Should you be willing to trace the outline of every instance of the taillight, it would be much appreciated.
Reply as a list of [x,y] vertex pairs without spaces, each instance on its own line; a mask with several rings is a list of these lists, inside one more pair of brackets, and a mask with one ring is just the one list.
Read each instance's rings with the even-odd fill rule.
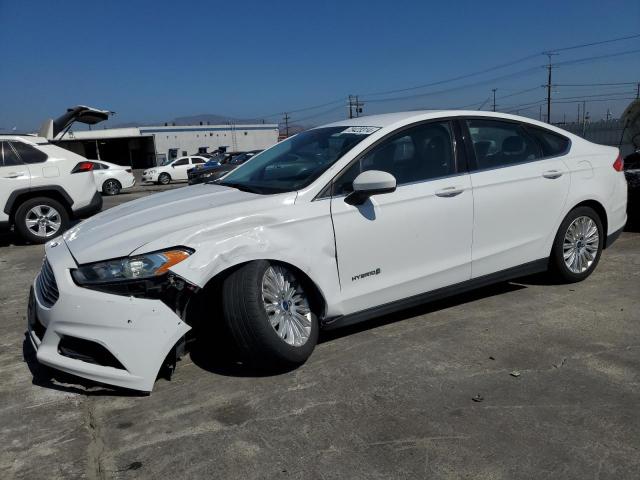
[[619,172],[623,171],[624,167],[624,161],[621,155],[619,154],[617,158],[613,164],[613,168],[617,171]]
[[71,173],[78,173],[92,171],[95,165],[91,162],[85,161],[79,163],[72,169]]

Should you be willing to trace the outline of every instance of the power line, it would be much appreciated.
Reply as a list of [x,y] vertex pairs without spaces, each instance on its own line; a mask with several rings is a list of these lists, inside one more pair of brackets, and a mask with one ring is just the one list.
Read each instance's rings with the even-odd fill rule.
[[636,53],[640,53],[640,49],[630,50],[626,51],[613,53],[594,56],[581,58],[581,59],[570,60],[556,63],[555,66],[568,65],[576,64],[589,61],[628,55]]
[[[376,96],[411,91],[433,86],[449,83],[505,68],[536,58],[541,53],[535,53],[518,59],[466,74],[411,87],[367,93],[366,96]],[[491,82],[521,75],[534,71],[539,67],[532,68],[509,74],[485,81],[444,90],[413,95],[380,99],[367,99],[367,102],[386,102],[441,94],[466,88],[470,88]],[[640,38],[640,33],[616,38],[548,50],[542,53],[549,53],[584,48],[626,40]],[[553,66],[576,64],[597,60],[639,53],[640,49],[588,57],[560,62]],[[342,98],[323,103],[288,111],[290,113],[298,113],[313,110],[332,105],[342,104],[344,100]],[[280,111],[272,114],[259,116],[259,118],[268,118],[280,116]],[[320,116],[323,112],[309,116],[312,118]],[[341,107],[337,107],[328,111],[333,111]],[[508,96],[514,96],[521,93],[516,93]],[[569,84],[563,86],[574,86]]]
[[450,92],[474,87],[486,84],[490,84],[495,82],[501,80],[531,73],[539,70],[540,66],[535,66],[516,72],[469,84],[462,85],[442,90],[427,92],[416,94],[380,99],[372,99],[366,98],[366,101],[370,103],[378,103],[415,98],[437,95]]
[[637,82],[618,82],[614,83],[594,83],[572,84],[554,84],[554,86],[563,87],[575,87],[598,86],[621,86],[632,85],[636,86]]
[[568,99],[585,98],[591,98],[612,95],[630,95],[634,92],[625,91],[627,92],[605,92],[597,94],[586,95],[582,95],[566,97],[557,97],[558,100]]
[[521,94],[530,92],[542,88],[539,86],[534,86],[536,87],[529,88],[506,95],[502,96],[500,96],[500,99],[510,98],[511,97],[521,95]]
[[575,49],[588,47],[593,46],[620,41],[637,38],[640,37],[640,34],[635,34],[633,35],[627,36],[595,42],[587,43],[566,47],[548,50],[547,52],[557,52]]
[[[635,97],[618,97],[614,98],[595,99],[591,99],[587,102],[591,103],[593,102],[610,101],[631,100],[635,99]],[[567,101],[557,101],[556,103],[562,104],[581,103],[586,102],[583,100],[569,100]]]
[[313,114],[303,118],[295,119],[296,122],[302,122],[315,118],[323,116],[338,110],[344,108],[345,104],[343,99],[341,105],[337,106],[327,110]]

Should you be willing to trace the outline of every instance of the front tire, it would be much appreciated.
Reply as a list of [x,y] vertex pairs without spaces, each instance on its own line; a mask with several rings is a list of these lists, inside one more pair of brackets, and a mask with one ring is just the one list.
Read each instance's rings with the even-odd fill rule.
[[103,183],[102,190],[103,194],[110,196],[117,195],[120,193],[122,186],[118,180],[113,179],[109,179]]
[[231,273],[224,281],[222,291],[222,302],[224,319],[242,355],[251,363],[257,366],[268,369],[297,366],[305,362],[311,354],[317,342],[319,329],[317,317],[312,311],[309,294],[311,289],[297,273],[283,265],[266,261],[256,261],[248,263]]
[[595,269],[599,261],[603,247],[605,234],[600,217],[592,208],[585,206],[574,208],[564,219],[558,231],[554,241],[550,262],[552,271],[559,280],[568,283],[578,282],[587,278]]
[[162,185],[168,185],[171,181],[171,176],[167,173],[161,173],[158,178],[158,183]]
[[16,230],[23,239],[31,243],[40,244],[46,243],[48,240],[61,234],[69,227],[69,217],[67,211],[63,205],[57,201],[46,197],[37,197],[27,200],[21,204],[16,211],[14,219]]

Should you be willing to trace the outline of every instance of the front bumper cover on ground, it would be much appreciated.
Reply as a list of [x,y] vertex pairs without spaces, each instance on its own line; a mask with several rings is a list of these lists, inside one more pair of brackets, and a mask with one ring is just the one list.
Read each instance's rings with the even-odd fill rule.
[[[59,239],[46,244],[46,257],[53,273],[58,294],[55,302],[51,305],[51,296],[42,294],[43,287],[35,278],[30,301],[28,335],[40,363],[80,377],[111,385],[143,391],[151,391],[163,362],[174,346],[191,328],[182,319],[160,300],[138,298],[109,294],[82,288],[76,285],[71,277],[70,269],[78,267],[63,240]],[[87,344],[96,344],[115,358],[122,368],[94,363],[70,357],[61,345],[63,338],[79,339]]]

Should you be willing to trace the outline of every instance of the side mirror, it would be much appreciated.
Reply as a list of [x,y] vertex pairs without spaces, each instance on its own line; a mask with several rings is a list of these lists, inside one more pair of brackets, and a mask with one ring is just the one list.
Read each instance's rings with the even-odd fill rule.
[[171,164],[171,167],[174,168],[175,168],[175,164]]
[[345,202],[351,205],[361,205],[372,195],[391,193],[395,191],[396,187],[396,180],[394,176],[389,173],[377,170],[370,170],[361,173],[353,180],[353,192],[345,197]]

